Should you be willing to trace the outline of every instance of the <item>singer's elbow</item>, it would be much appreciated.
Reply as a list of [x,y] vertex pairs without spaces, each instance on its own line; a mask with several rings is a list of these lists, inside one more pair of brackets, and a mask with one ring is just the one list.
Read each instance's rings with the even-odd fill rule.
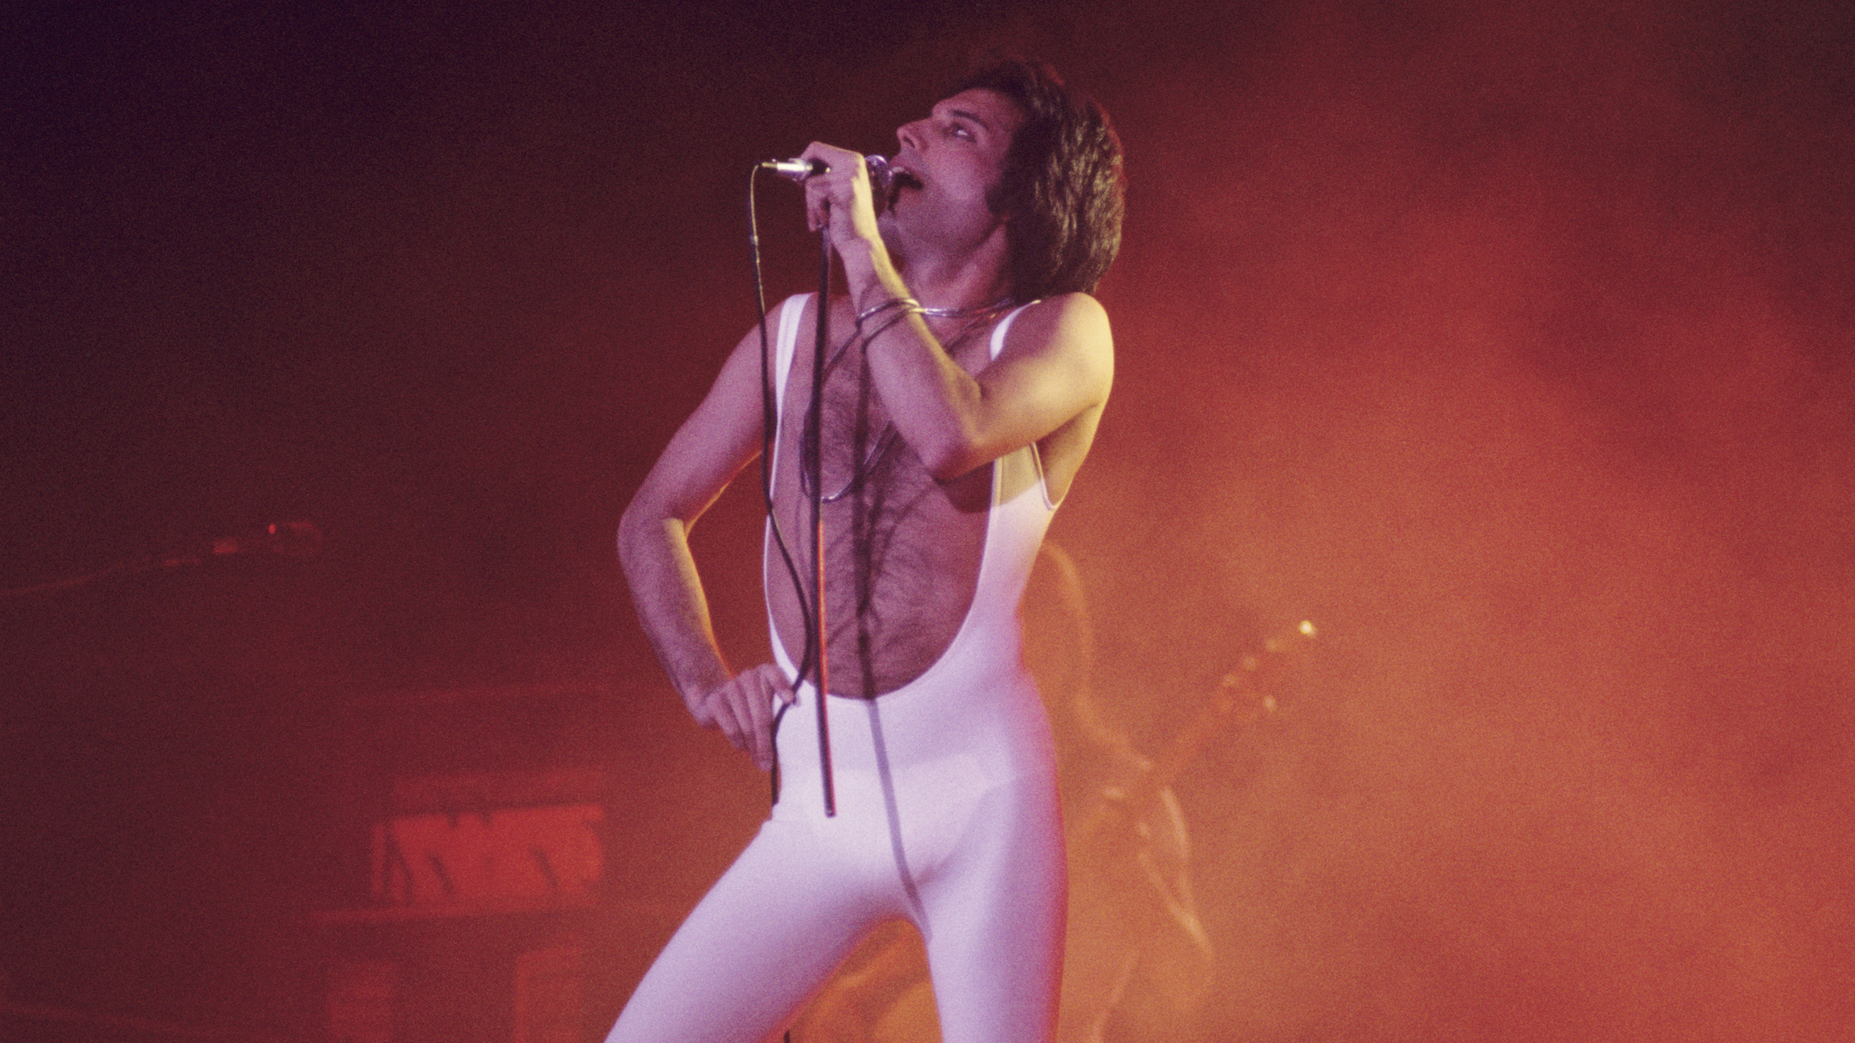
[[989,451],[979,439],[960,432],[952,432],[930,441],[916,450],[924,467],[936,481],[944,483],[959,479],[990,462],[997,454]]
[[621,515],[616,534],[616,550],[621,568],[629,575],[636,570],[642,557],[664,542],[669,521],[661,511],[655,510],[641,497],[634,497]]

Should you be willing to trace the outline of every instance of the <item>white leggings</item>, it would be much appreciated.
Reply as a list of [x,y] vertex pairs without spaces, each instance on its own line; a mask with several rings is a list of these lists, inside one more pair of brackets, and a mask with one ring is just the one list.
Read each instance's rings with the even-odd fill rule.
[[982,671],[996,656],[956,655],[953,649],[920,679],[875,701],[830,697],[829,720],[837,815],[823,815],[813,688],[806,684],[780,725],[777,738],[783,790],[769,820],[687,919],[640,983],[606,1043],[753,1043],[775,1039],[863,935],[880,921],[901,916],[919,926],[926,944],[944,1043],[1046,1043],[1053,1031],[1063,933],[1065,868],[1050,735],[1040,698],[1022,670]]

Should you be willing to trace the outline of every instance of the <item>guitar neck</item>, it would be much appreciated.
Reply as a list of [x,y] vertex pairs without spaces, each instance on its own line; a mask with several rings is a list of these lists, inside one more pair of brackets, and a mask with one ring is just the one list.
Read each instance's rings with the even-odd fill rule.
[[[1224,676],[1187,726],[1175,735],[1125,795],[1122,807],[1137,816],[1147,811],[1195,759],[1214,736],[1227,728],[1240,730],[1271,714],[1278,707],[1273,692],[1316,635],[1315,628],[1306,620],[1292,630],[1267,640],[1260,651],[1245,656],[1237,668]],[[1100,806],[1084,825],[1083,836],[1102,826],[1115,813],[1112,807]]]

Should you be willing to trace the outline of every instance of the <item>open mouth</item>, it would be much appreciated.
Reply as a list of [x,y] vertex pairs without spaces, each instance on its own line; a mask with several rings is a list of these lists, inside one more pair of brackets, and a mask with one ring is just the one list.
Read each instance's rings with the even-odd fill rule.
[[918,190],[923,187],[921,181],[911,172],[902,168],[885,164],[882,170],[882,174],[877,192],[876,205],[879,213],[893,210],[902,189]]
[[891,192],[901,188],[919,189],[923,187],[919,178],[910,170],[897,164],[891,164],[888,168],[888,188]]

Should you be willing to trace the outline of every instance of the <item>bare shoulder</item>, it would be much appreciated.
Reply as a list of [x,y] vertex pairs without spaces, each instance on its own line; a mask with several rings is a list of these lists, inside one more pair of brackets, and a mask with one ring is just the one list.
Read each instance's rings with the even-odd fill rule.
[[1086,293],[1070,293],[1036,302],[1026,308],[1012,324],[1002,357],[1037,357],[1083,368],[1104,383],[1112,378],[1113,337],[1107,312],[1096,298]]
[[1097,406],[1105,399],[1113,379],[1113,338],[1107,312],[1096,298],[1086,293],[1070,293],[1034,302],[1019,315],[1008,332],[1005,346],[997,361],[1008,366],[1018,364],[1068,392],[1077,408],[1092,404]]
[[1111,332],[1107,312],[1098,300],[1089,294],[1076,292],[1039,300],[1026,307],[1014,324],[1011,339],[1031,344],[1059,342],[1111,349]]

